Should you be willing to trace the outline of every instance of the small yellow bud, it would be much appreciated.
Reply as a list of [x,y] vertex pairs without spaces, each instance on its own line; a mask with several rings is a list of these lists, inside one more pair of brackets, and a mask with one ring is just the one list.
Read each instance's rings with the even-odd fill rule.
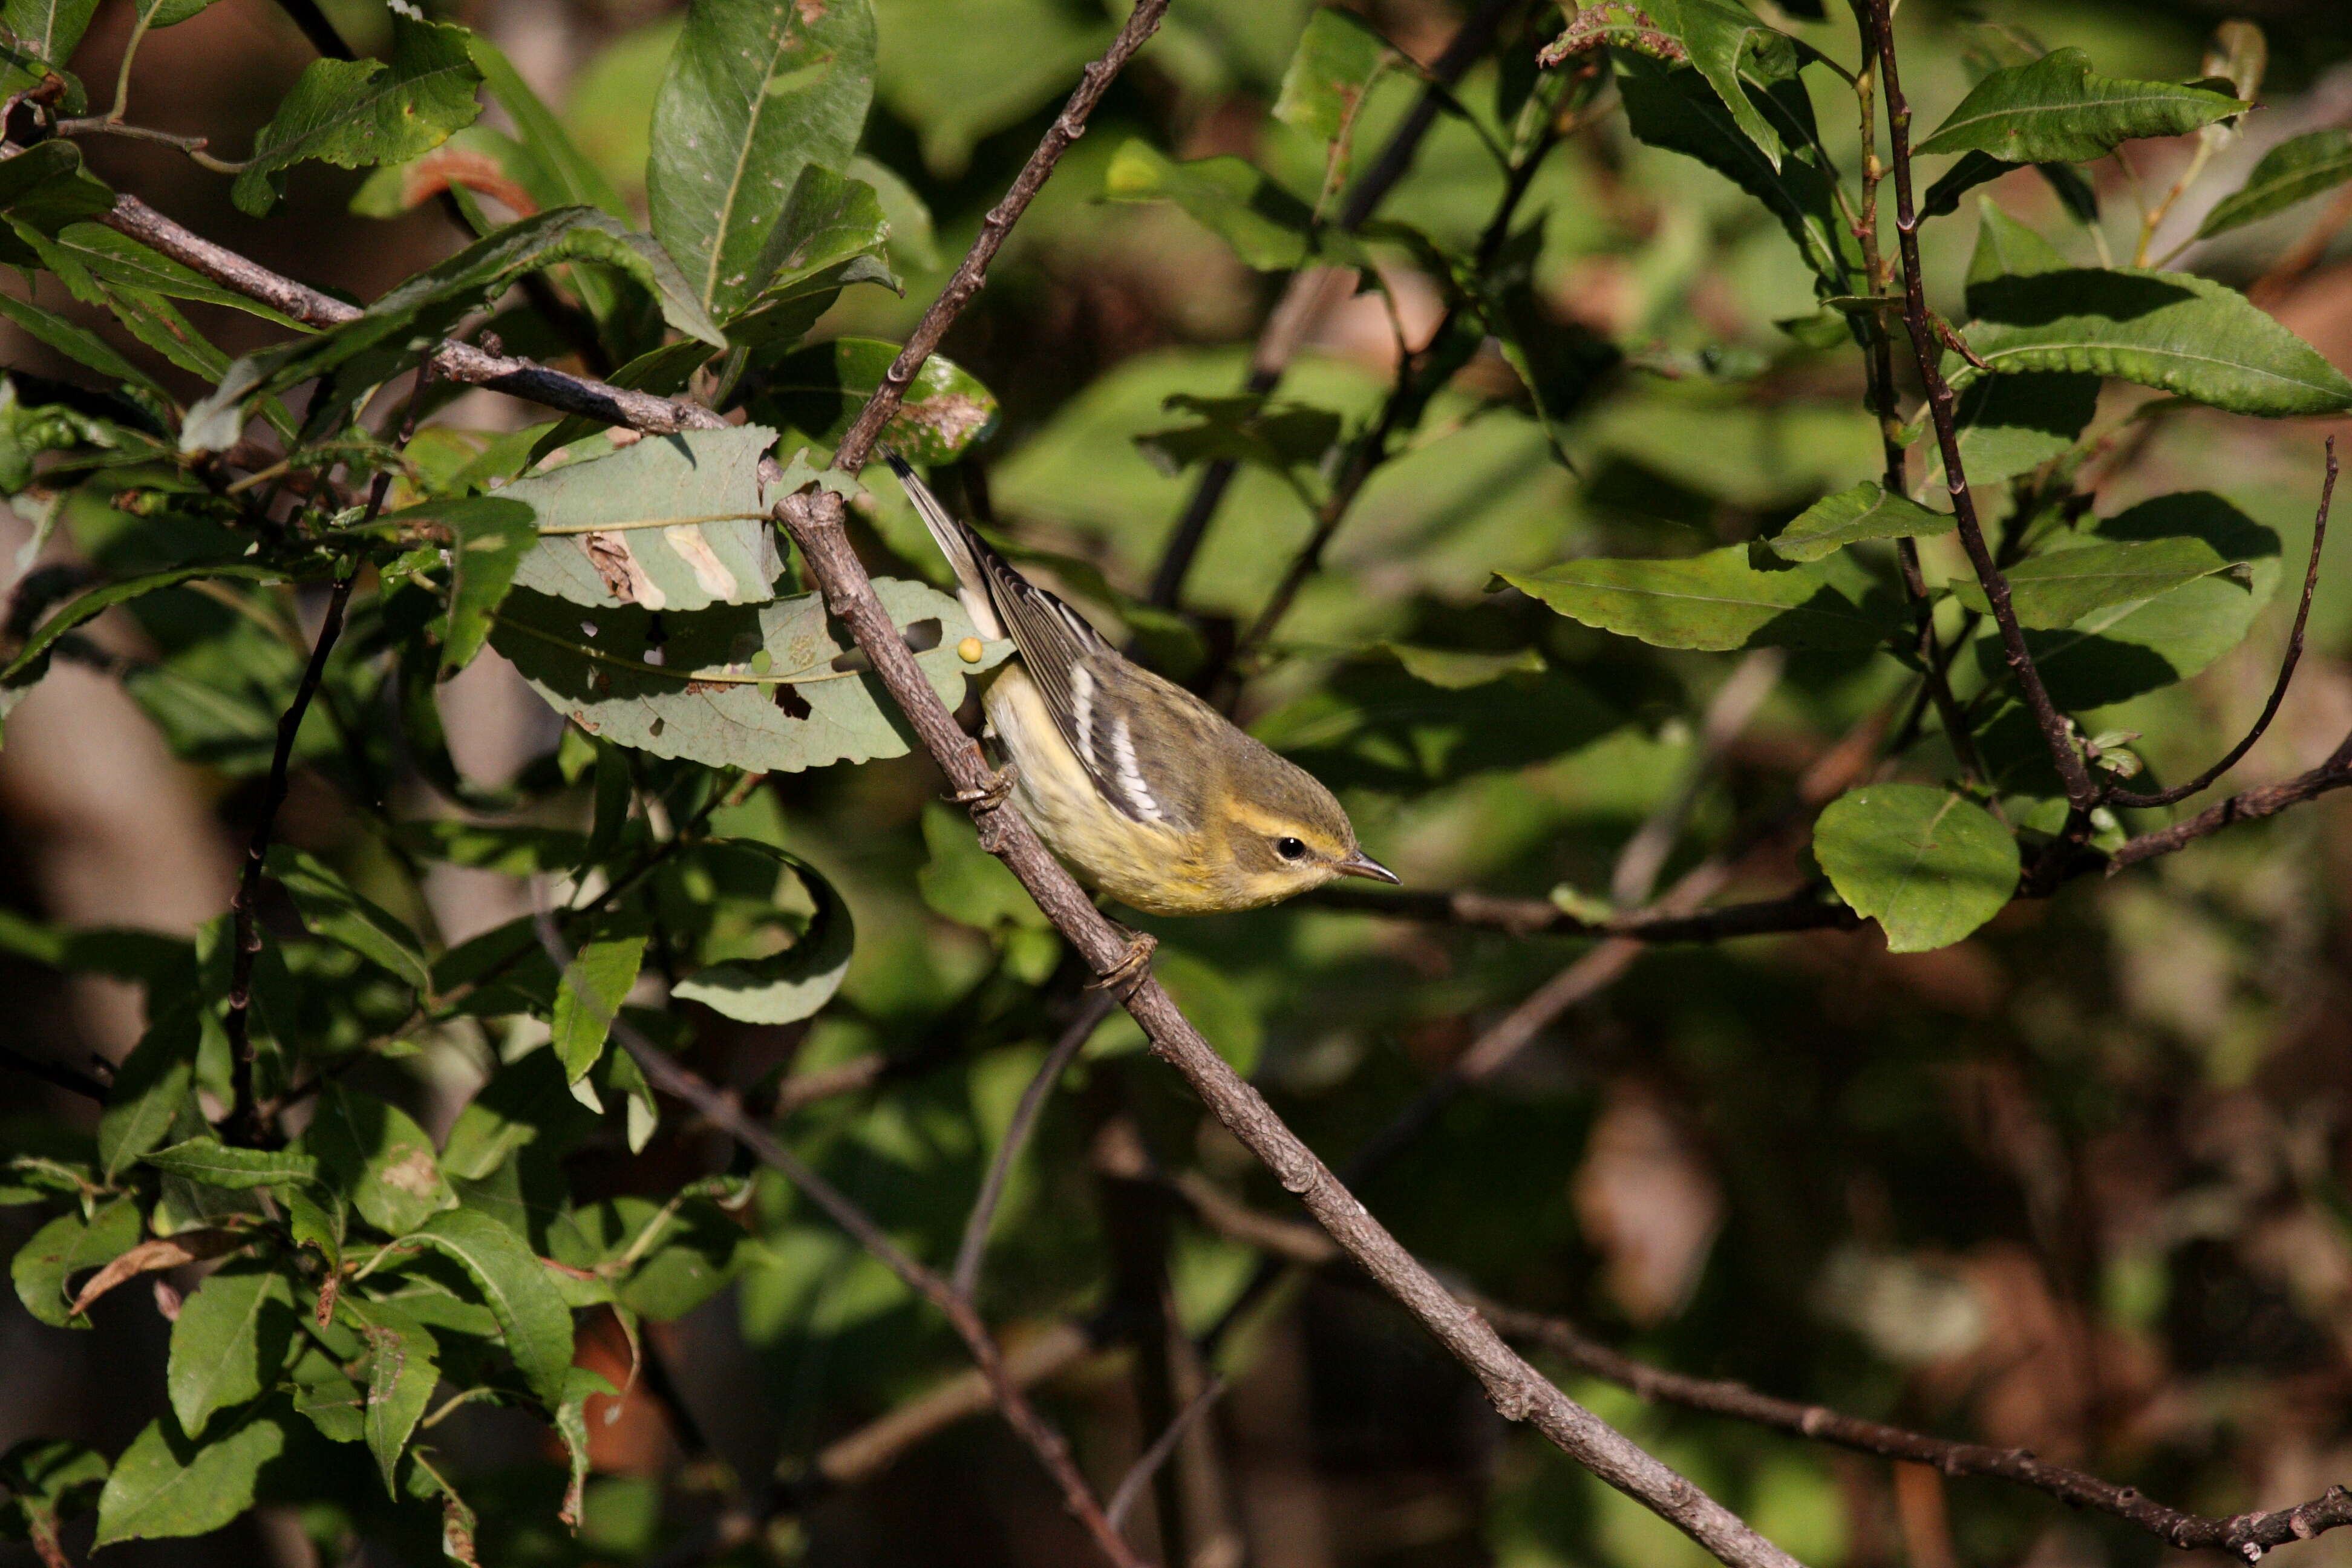
[[978,664],[984,656],[984,646],[982,640],[976,637],[966,637],[958,643],[956,651],[960,658],[967,664]]

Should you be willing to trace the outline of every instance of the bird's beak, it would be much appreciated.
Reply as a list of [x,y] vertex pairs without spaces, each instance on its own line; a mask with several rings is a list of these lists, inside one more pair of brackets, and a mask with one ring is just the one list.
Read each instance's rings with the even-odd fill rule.
[[1387,868],[1359,851],[1351,858],[1339,863],[1338,868],[1341,874],[1383,882],[1392,885],[1401,885],[1402,879]]

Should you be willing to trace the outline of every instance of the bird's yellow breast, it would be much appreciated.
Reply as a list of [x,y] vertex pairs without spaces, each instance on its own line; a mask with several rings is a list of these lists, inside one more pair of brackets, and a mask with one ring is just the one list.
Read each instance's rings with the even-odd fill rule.
[[986,692],[984,705],[999,744],[1018,773],[1013,803],[1043,839],[1085,882],[1142,912],[1156,914],[1199,914],[1248,907],[1253,900],[1235,898],[1209,869],[1211,847],[1202,833],[1133,820],[1115,808],[1103,795],[1055,723],[1036,687],[1016,662],[999,669]]

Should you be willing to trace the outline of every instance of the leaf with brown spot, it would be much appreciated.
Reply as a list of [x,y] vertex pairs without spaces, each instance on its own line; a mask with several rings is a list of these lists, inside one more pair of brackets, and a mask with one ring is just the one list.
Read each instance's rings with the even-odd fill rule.
[[241,1232],[223,1229],[204,1229],[152,1240],[131,1248],[106,1265],[84,1285],[69,1307],[69,1316],[82,1315],[90,1304],[124,1281],[139,1274],[173,1268],[223,1255],[250,1244],[252,1237]]

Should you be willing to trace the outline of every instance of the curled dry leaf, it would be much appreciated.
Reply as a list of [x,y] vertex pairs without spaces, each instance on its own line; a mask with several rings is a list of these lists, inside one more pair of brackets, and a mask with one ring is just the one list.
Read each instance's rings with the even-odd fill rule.
[[141,1273],[160,1270],[225,1255],[248,1244],[251,1238],[236,1231],[204,1228],[143,1243],[121,1255],[92,1276],[74,1300],[68,1315],[78,1317],[109,1290]]

